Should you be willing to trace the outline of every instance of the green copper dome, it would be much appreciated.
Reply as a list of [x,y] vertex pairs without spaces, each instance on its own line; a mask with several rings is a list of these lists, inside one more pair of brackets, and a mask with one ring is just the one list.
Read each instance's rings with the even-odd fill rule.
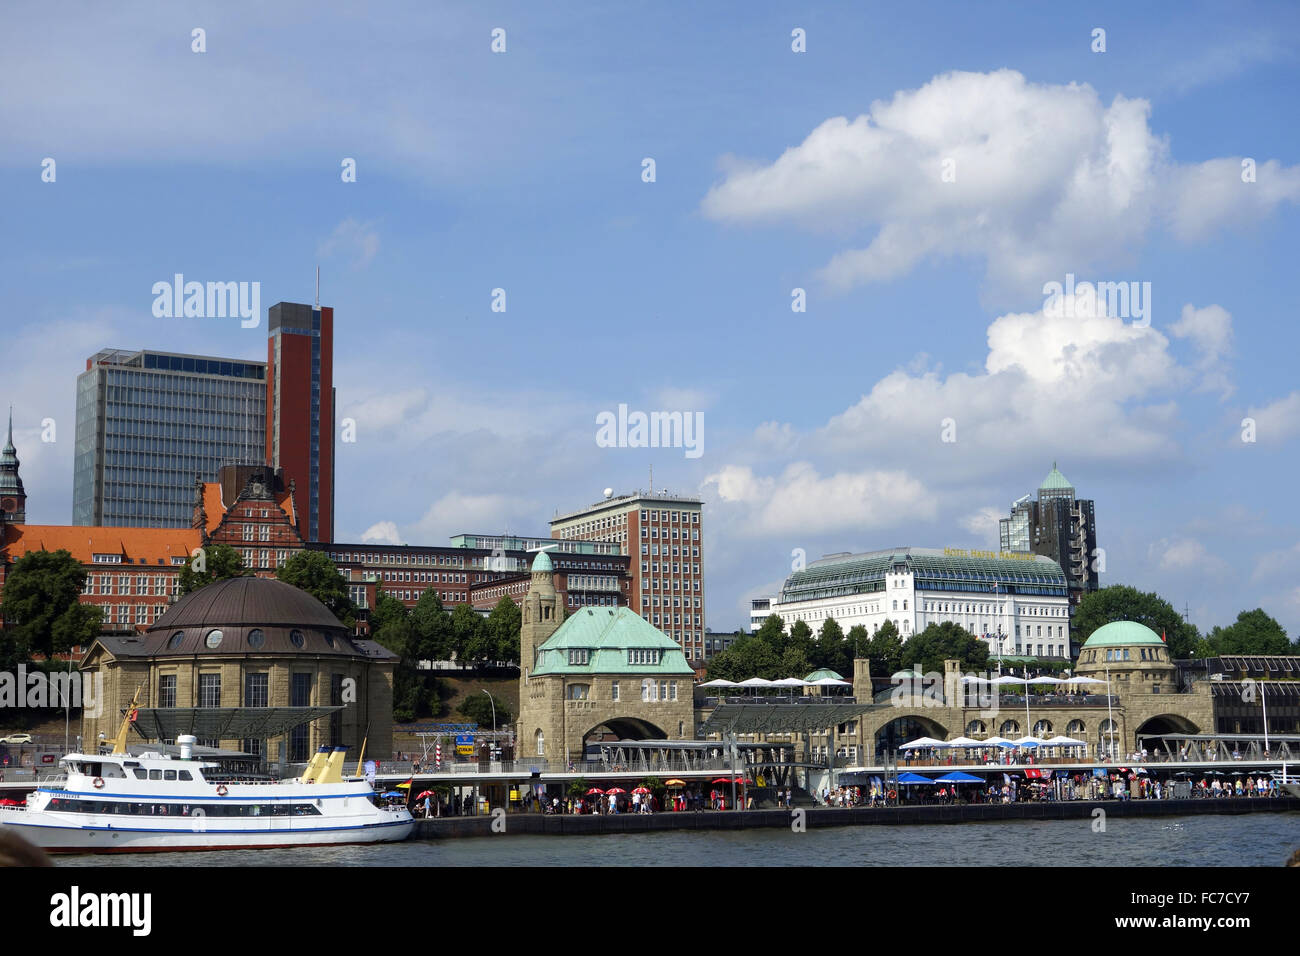
[[1163,645],[1160,635],[1140,623],[1128,621],[1115,621],[1096,629],[1082,647],[1089,648],[1142,645]]
[[539,551],[531,567],[531,572],[537,572],[542,571],[549,572],[553,571],[553,566],[550,557],[546,551]]
[[539,648],[532,676],[612,674],[654,674],[691,676],[694,672],[677,643],[628,607],[589,607],[576,609]]
[[1040,489],[1051,490],[1058,490],[1073,489],[1073,486],[1057,468],[1055,461],[1052,469],[1040,485]]
[[821,668],[807,675],[803,680],[807,682],[813,682],[819,680],[828,678],[836,680],[845,680],[843,676],[831,669],[827,668]]

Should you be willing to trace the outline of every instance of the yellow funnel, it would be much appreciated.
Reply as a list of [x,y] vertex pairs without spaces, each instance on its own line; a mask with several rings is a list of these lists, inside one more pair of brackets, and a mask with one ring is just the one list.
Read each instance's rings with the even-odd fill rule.
[[321,747],[312,757],[300,780],[301,784],[307,784],[318,782],[326,766],[329,748]]
[[336,747],[328,756],[326,764],[317,781],[319,783],[341,783],[344,759],[347,749],[343,747]]

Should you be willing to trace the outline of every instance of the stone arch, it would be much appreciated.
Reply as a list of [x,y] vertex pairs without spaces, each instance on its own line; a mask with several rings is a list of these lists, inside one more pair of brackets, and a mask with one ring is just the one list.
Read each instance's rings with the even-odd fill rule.
[[584,748],[588,740],[599,733],[603,739],[607,734],[612,734],[616,740],[657,740],[668,739],[668,733],[644,718],[628,717],[615,717],[603,721],[589,728],[582,736]]
[[930,716],[917,713],[911,713],[897,716],[876,730],[874,737],[874,749],[877,754],[888,751],[896,751],[901,744],[922,736],[929,736],[938,739],[946,739],[949,734],[947,728]]
[[967,723],[965,730],[966,736],[974,737],[977,735],[984,735],[988,733],[986,721],[976,719]]
[[1044,738],[1054,736],[1053,725],[1050,720],[1044,718],[1035,721],[1031,732],[1033,736]]
[[1086,735],[1087,731],[1085,722],[1080,719],[1073,719],[1067,725],[1065,731],[1065,735],[1078,739]]
[[1011,718],[1003,721],[999,726],[998,736],[1006,737],[1010,738],[1012,736],[1021,734],[1020,724],[1018,720]]
[[1201,732],[1196,724],[1184,716],[1175,714],[1161,714],[1148,719],[1137,727],[1134,736],[1135,746],[1139,748],[1145,747],[1148,751],[1157,752],[1171,751],[1176,754],[1183,745],[1183,740],[1165,740],[1165,735],[1176,734],[1196,734]]

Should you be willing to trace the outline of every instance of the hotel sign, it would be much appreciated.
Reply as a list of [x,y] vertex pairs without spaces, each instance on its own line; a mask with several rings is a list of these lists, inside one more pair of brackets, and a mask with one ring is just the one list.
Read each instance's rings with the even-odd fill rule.
[[1015,552],[1010,552],[974,550],[951,548],[944,548],[943,552],[944,556],[986,559],[995,559],[1032,562],[1037,560],[1038,555]]

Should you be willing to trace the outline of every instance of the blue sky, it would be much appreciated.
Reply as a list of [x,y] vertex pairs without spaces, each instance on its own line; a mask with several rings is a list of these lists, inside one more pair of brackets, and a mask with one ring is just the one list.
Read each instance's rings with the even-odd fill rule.
[[[155,319],[151,285],[178,272],[198,281],[260,281],[262,302],[311,301],[315,265],[322,266],[322,303],[335,306],[339,415],[356,419],[358,442],[339,445],[336,515],[340,536],[434,544],[459,531],[545,533],[549,516],[645,483],[705,497],[707,624],[719,630],[745,623],[748,598],[779,586],[798,547],[809,555],[898,545],[995,547],[997,518],[1056,462],[1096,508],[1107,582],[1158,590],[1204,629],[1260,605],[1300,633],[1300,525],[1291,506],[1300,422],[1292,280],[1300,183],[1296,125],[1298,9],[1286,4],[1095,5],[1083,12],[1029,4],[791,5],[775,4],[386,4],[358,11],[332,4],[70,4],[57,19],[36,3],[10,3],[0,17],[0,198],[6,401],[13,403],[32,522],[70,520],[75,379],[87,356],[107,346],[264,358],[266,328],[241,329],[236,319]],[[618,408],[704,412],[704,452],[596,446],[596,415]],[[1080,280],[1151,283],[1149,317],[1045,318],[1043,285],[1070,273]],[[340,181],[343,158],[357,160],[357,183]],[[56,441],[39,442],[41,419],[56,420]],[[191,52],[193,28],[206,30],[206,53]],[[492,289],[506,289],[506,312],[491,311]],[[807,311],[791,312],[792,289],[805,289]],[[1241,159],[1255,160],[1255,182],[1241,182]],[[44,158],[56,160],[56,182],[41,182]],[[793,29],[806,31],[806,52],[791,51]],[[1094,28],[1105,29],[1106,52],[1092,52]],[[496,27],[505,29],[506,52],[491,52]],[[1241,441],[1245,417],[1256,421],[1255,442]],[[644,158],[655,160],[655,182],[641,180]]]

